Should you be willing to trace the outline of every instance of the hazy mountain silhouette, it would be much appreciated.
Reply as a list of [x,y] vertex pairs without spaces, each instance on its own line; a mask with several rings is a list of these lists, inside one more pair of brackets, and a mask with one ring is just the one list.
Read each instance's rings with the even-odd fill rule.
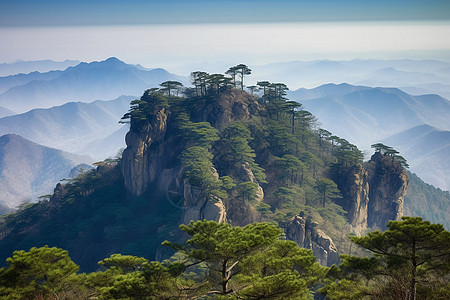
[[288,92],[290,99],[293,100],[301,101],[305,100],[321,98],[330,96],[335,97],[343,96],[352,92],[369,89],[369,87],[361,86],[355,86],[345,83],[339,84],[335,84],[329,83],[331,84],[325,84],[315,88],[311,89],[301,88],[297,90]]
[[4,118],[3,117],[15,115],[16,113],[6,108],[0,106],[0,118]]
[[21,73],[26,74],[32,72],[48,72],[54,70],[63,70],[69,67],[74,66],[80,63],[80,61],[74,60],[67,60],[60,62],[49,60],[27,61],[19,60],[13,63],[0,63],[0,76],[4,76],[13,75]]
[[[433,60],[370,60],[354,59],[356,60],[342,61],[319,60],[317,61],[295,61],[291,62],[275,63],[259,66],[251,66],[254,74],[252,77],[255,81],[267,80],[273,82],[283,82],[293,90],[303,87],[310,88],[329,83],[348,83],[354,85],[360,85],[372,87],[395,87],[414,94],[437,94],[450,99],[450,63]],[[416,90],[419,86],[420,90]]]
[[50,79],[54,74],[50,75],[46,73],[38,74],[29,74],[24,77],[33,76],[34,79],[23,85],[17,85],[12,87],[0,95],[0,105],[17,112],[24,112],[31,109],[38,108],[46,108],[72,101],[82,101],[87,102],[99,99],[102,100],[112,99],[124,95],[141,95],[144,90],[152,87],[159,86],[160,83],[169,80],[175,80],[184,81],[185,78],[169,73],[163,69],[159,69],[145,70],[144,68],[127,64],[115,58],[110,58],[104,61],[88,63],[81,63],[74,67],[70,67],[60,73],[56,78]]
[[[369,150],[371,144],[382,141],[400,151],[403,156],[408,160],[412,171],[416,173],[427,182],[444,189],[450,189],[449,184],[445,182],[445,178],[450,178],[450,168],[445,167],[449,162],[448,155],[449,151],[447,147],[449,140],[446,132],[450,131],[450,101],[437,95],[429,95],[413,96],[394,88],[373,88],[343,84],[327,84],[310,90],[302,89],[288,93],[290,98],[298,101],[303,104],[305,109],[313,113],[318,119],[321,127],[330,131],[334,134],[345,138],[364,150]],[[421,144],[433,145],[437,145],[434,152]],[[418,156],[410,151],[418,151],[422,149]],[[426,135],[422,135],[420,131],[425,129]],[[415,140],[419,135],[422,140]],[[432,144],[430,139],[434,139]]]
[[[97,159],[103,159],[110,155],[115,155],[119,148],[123,147],[124,143],[124,135],[121,137],[115,135],[116,141],[102,144],[100,140],[106,138],[125,125],[117,123],[126,111],[128,111],[130,102],[135,97],[127,96],[123,96],[117,99],[108,101],[102,101],[98,100],[91,103],[71,102],[65,104],[47,109],[35,109],[25,113],[12,116],[6,117],[0,119],[0,135],[11,133],[20,135],[32,141],[46,146],[64,150],[72,153],[87,154]],[[95,142],[97,146],[92,148],[88,146]]]
[[445,190],[450,190],[450,162],[449,158],[450,150],[450,131],[444,131],[428,125],[420,125],[394,135],[383,140],[382,142],[393,147],[397,150],[401,152],[403,156],[407,157],[408,162],[411,166],[411,171],[420,174],[420,178],[426,182],[433,183],[433,185],[438,186]]
[[63,71],[51,71],[44,73],[42,73],[36,71],[26,74],[22,74],[12,75],[4,77],[0,77],[0,93],[3,93],[7,91],[11,88],[17,86],[25,85],[35,80],[46,81],[52,80],[57,78],[62,75]]
[[0,136],[0,202],[3,206],[14,208],[22,202],[32,200],[44,194],[52,193],[56,183],[60,180],[67,177],[71,169],[80,163],[91,163],[92,159],[86,156],[75,155],[70,153],[36,144],[20,136],[12,134]]

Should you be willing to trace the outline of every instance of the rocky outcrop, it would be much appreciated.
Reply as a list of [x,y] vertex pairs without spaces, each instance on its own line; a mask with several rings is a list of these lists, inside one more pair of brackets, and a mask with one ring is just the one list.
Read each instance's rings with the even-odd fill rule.
[[[133,126],[126,136],[126,140],[127,148],[123,151],[121,164],[126,187],[134,196],[138,196],[145,192],[161,173],[178,159],[180,144],[180,138],[170,132],[174,123],[171,119],[172,114],[169,108],[164,107],[156,111],[148,121],[143,123],[138,126]],[[253,116],[258,116],[259,112],[262,108],[255,99],[244,91],[234,90],[230,93],[221,95],[216,100],[209,103],[204,103],[200,109],[194,111],[191,117],[193,122],[208,122],[214,127],[220,129],[225,127],[235,121],[240,120],[248,120]]]
[[340,170],[336,181],[341,191],[343,197],[340,203],[347,212],[348,223],[351,225],[354,232],[359,235],[367,229],[367,218],[369,198],[369,175],[368,173],[361,164],[356,164],[349,168]]
[[264,192],[262,188],[259,184],[254,175],[250,165],[246,161],[246,163],[240,165],[236,168],[237,172],[236,174],[236,178],[238,178],[243,182],[249,181],[254,183],[257,184],[257,188],[255,200],[259,202],[263,201],[264,196]]
[[286,238],[295,242],[302,248],[312,249],[314,255],[318,260],[321,265],[330,266],[334,264],[338,264],[340,260],[338,251],[331,238],[318,228],[318,223],[314,222],[300,214],[300,215],[295,216],[287,222],[281,225],[285,229]]
[[167,145],[165,137],[168,127],[168,120],[170,113],[166,108],[162,108],[153,116],[151,120],[135,130],[130,130],[126,136],[126,142],[127,146],[122,155],[122,161],[121,163],[125,186],[134,196],[138,196],[145,192],[150,185],[162,172],[165,168],[164,162],[166,162],[169,151],[167,151]]
[[180,221],[184,224],[188,224],[192,221],[196,221],[206,219],[215,221],[219,223],[227,222],[227,215],[225,206],[221,199],[217,197],[211,196],[205,196],[200,189],[192,186],[185,179],[184,192],[184,199],[185,199],[183,208],[182,221]]
[[399,220],[403,214],[403,202],[406,194],[409,178],[406,171],[399,162],[392,157],[377,152],[372,156],[370,161],[364,165],[357,164],[347,168],[341,168],[338,172],[336,179],[338,186],[342,193],[343,198],[339,202],[347,213],[348,221],[352,227],[354,232],[359,235],[369,228],[374,228],[385,229],[387,224],[391,220]]
[[[186,224],[193,220],[207,219],[222,222],[230,221],[227,217],[227,208],[231,203],[225,203],[219,198],[202,194],[199,189],[191,185],[188,181],[183,179],[183,170],[179,160],[179,156],[184,146],[181,141],[175,119],[170,107],[161,107],[155,111],[151,117],[133,124],[126,136],[126,142],[127,146],[122,155],[121,165],[125,186],[133,196],[140,196],[152,187],[152,194],[156,194],[167,200],[173,205],[183,210],[181,222]],[[214,127],[218,129],[224,128],[234,121],[243,120],[248,120],[253,116],[257,116],[261,107],[253,97],[243,91],[235,90],[229,93],[225,93],[215,98],[197,99],[200,108],[192,112],[190,119],[194,122],[208,122]],[[250,167],[247,163],[239,168],[239,173],[248,181],[256,182]],[[255,220],[254,215],[260,214],[247,212],[243,215],[251,216],[240,220],[251,222]],[[257,200],[262,201],[264,194],[263,190],[258,184]]]
[[404,198],[406,194],[409,180],[409,177],[406,171],[393,157],[381,154],[377,152],[372,157],[370,162],[372,170],[370,178],[370,182],[368,214],[368,226],[372,228],[377,228],[385,229],[387,224],[390,220],[400,220],[403,215],[403,208]]
[[195,111],[192,116],[192,120],[195,122],[201,122],[208,121],[214,128],[221,129],[236,121],[245,121],[250,119],[251,117],[260,115],[262,108],[258,102],[256,101],[254,97],[243,91],[239,90],[234,90],[230,93],[226,93],[222,94],[214,101],[202,107],[202,109]]

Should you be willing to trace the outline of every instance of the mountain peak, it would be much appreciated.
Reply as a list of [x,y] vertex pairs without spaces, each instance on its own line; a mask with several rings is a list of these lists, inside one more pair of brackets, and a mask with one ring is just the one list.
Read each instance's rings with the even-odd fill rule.
[[11,142],[12,141],[17,141],[21,143],[28,143],[28,142],[32,143],[32,142],[26,139],[19,135],[15,134],[6,134],[1,136],[0,137],[0,144],[6,144]]
[[101,61],[99,62],[105,64],[118,65],[127,65],[126,63],[122,61],[115,57],[111,57],[103,61]]
[[123,68],[125,68],[129,66],[129,65],[115,57],[111,57],[107,59],[102,61],[93,61],[89,63],[83,62],[69,69],[76,70],[88,70],[97,68],[102,67]]
[[110,57],[104,61],[107,61],[105,62],[110,61],[120,61],[121,62],[118,58],[114,57]]

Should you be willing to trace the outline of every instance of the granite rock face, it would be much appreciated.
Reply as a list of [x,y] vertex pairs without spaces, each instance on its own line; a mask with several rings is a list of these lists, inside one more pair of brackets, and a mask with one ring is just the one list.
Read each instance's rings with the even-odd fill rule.
[[297,243],[300,247],[313,250],[314,255],[322,266],[330,266],[334,264],[338,264],[340,260],[338,251],[331,238],[318,228],[318,224],[301,215],[297,215],[284,224],[282,224],[285,230],[286,238]]
[[[181,223],[187,223],[191,220],[207,219],[222,222],[231,221],[227,216],[227,211],[231,203],[224,203],[220,198],[202,195],[199,189],[189,184],[187,180],[183,179],[183,170],[179,160],[179,156],[182,150],[181,139],[175,132],[177,131],[170,108],[162,107],[153,113],[150,119],[132,127],[125,137],[127,146],[122,155],[121,165],[125,186],[133,196],[140,196],[152,187],[152,192],[162,196],[176,206],[180,206],[183,212]],[[220,96],[214,101],[204,104],[191,115],[191,121],[196,122],[208,122],[214,127],[220,130],[235,121],[243,121],[248,120],[253,116],[257,116],[262,108],[254,98],[241,90],[234,90],[229,94]],[[245,212],[237,214],[237,208],[233,208],[231,215],[239,219],[234,224],[245,222],[249,223],[256,220],[253,213]],[[244,164],[236,172],[240,173],[248,181],[256,182],[250,167]],[[258,184],[257,200],[262,201],[264,194],[263,190]],[[242,220],[242,215],[248,216]]]
[[337,182],[343,197],[340,203],[347,212],[347,215],[349,222],[353,228],[354,232],[358,234],[362,233],[367,227],[367,218],[369,199],[369,175],[368,173],[361,164],[357,164],[340,172]]
[[372,228],[377,228],[385,229],[389,220],[400,220],[403,215],[403,208],[404,198],[406,194],[409,181],[409,177],[405,169],[396,161],[392,157],[376,153],[372,156],[371,161],[373,170],[370,177],[369,203],[368,210],[368,226]]
[[126,142],[127,146],[122,155],[122,159],[121,163],[125,186],[134,196],[138,196],[145,192],[151,183],[155,181],[165,168],[164,163],[169,153],[166,141],[166,134],[168,127],[168,120],[170,113],[166,108],[162,108],[153,116],[151,120],[136,130],[130,130],[126,136]]
[[377,152],[372,156],[370,161],[364,165],[358,164],[340,170],[337,176],[336,181],[343,197],[340,203],[347,212],[348,221],[353,228],[354,232],[359,235],[369,228],[374,228],[385,229],[389,220],[399,220],[403,214],[403,204],[407,189],[409,178],[405,169],[396,160],[391,157]]

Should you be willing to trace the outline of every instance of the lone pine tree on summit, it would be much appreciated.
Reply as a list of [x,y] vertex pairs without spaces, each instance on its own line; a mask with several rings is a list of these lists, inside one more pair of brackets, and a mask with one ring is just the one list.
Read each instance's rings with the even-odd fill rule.
[[233,79],[233,82],[236,86],[236,78],[237,74],[239,74],[241,78],[240,82],[241,90],[245,89],[244,88],[244,77],[245,75],[249,75],[251,74],[251,70],[247,65],[243,64],[238,64],[238,65],[231,67],[226,72],[226,74],[231,75]]

